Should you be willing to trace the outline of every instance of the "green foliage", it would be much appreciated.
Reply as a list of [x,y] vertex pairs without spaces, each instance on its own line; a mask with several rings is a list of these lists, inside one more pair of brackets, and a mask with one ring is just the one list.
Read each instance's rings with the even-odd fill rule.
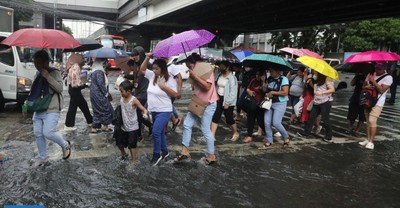
[[71,35],[72,37],[73,35],[73,33],[71,28],[63,24],[62,25],[63,31]]
[[379,50],[384,50],[399,52],[400,30],[400,18],[382,18],[384,19],[367,20],[354,22],[348,25],[345,33],[344,46],[344,51],[352,51]]
[[[19,21],[32,21],[33,11],[28,11],[17,8],[14,8],[14,31],[20,29],[19,26]],[[26,3],[31,5],[33,2],[33,0],[20,0]]]

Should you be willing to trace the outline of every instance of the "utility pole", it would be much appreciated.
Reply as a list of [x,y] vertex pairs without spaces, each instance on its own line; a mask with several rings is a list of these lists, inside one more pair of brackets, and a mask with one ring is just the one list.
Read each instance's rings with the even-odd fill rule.
[[[53,29],[56,30],[56,12],[55,14],[56,10],[56,0],[54,0],[53,9]],[[56,60],[56,57],[57,49],[54,49],[53,63],[55,64]]]

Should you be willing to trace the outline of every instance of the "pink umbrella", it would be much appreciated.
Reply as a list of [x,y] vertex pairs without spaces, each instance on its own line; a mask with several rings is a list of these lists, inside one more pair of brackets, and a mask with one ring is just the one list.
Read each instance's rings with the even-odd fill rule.
[[299,49],[295,48],[285,47],[286,48],[282,48],[278,50],[283,51],[289,53],[293,55],[299,56],[299,57],[303,55],[303,52]]
[[59,30],[47,29],[25,28],[27,29],[21,29],[13,33],[8,37],[0,43],[11,46],[19,46],[37,48],[49,48],[70,49],[75,48],[82,45],[69,34]]
[[354,54],[348,57],[345,61],[345,63],[351,63],[368,62],[387,61],[396,61],[400,60],[400,56],[397,54],[392,52],[376,51],[371,50],[371,51],[362,52],[360,53]]
[[302,56],[307,55],[315,58],[322,59],[324,58],[319,55],[319,54],[308,49],[298,49],[304,54],[300,56]]
[[183,53],[185,53],[208,43],[215,37],[215,35],[206,30],[192,30],[183,32],[172,36],[159,42],[153,51],[153,55],[156,57],[169,57]]

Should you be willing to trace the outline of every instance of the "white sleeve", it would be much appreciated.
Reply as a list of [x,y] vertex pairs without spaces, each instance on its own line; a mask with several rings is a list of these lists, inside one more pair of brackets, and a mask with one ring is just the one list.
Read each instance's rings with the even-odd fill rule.
[[149,81],[153,76],[154,78],[154,72],[148,69],[146,69],[145,75],[145,79],[146,77]]

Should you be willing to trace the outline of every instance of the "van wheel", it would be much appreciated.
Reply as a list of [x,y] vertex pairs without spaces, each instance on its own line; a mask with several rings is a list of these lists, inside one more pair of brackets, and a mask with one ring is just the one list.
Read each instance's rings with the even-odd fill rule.
[[0,90],[0,112],[3,112],[4,111],[5,101],[2,93]]

